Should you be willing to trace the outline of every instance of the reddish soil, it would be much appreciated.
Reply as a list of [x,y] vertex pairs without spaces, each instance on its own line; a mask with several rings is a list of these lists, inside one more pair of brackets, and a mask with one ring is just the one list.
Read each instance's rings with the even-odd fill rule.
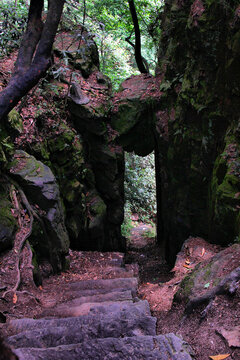
[[[203,239],[197,238],[190,238],[182,252],[178,256],[174,269],[171,271],[162,259],[159,249],[156,243],[154,244],[152,239],[149,239],[149,246],[138,248],[137,244],[143,242],[141,232],[142,231],[138,231],[139,239],[137,239],[135,230],[130,242],[131,246],[131,250],[126,254],[127,261],[139,263],[139,272],[140,278],[139,295],[149,301],[150,306],[152,313],[157,319],[157,333],[161,334],[173,332],[181,336],[192,346],[197,360],[207,360],[211,356],[222,354],[229,354],[228,359],[240,360],[240,347],[229,347],[226,341],[219,333],[222,329],[229,329],[239,326],[240,322],[240,287],[238,287],[236,294],[232,297],[225,295],[217,296],[212,305],[205,318],[201,319],[201,313],[204,309],[204,307],[199,308],[192,314],[186,317],[184,313],[185,307],[183,303],[177,303],[173,302],[173,297],[177,290],[180,280],[184,278],[198,263],[204,260],[205,263],[210,260],[212,256],[222,249],[207,243]],[[224,250],[225,254],[231,254],[232,259],[231,263],[225,264],[222,270],[218,275],[225,275],[240,265],[240,254],[235,252],[231,247]],[[190,258],[190,265],[185,266],[187,260],[187,264]],[[135,252],[132,248],[136,247]]]

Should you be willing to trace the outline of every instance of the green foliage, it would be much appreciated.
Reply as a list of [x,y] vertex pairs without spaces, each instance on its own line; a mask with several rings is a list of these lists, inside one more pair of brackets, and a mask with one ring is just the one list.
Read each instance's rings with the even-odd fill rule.
[[102,40],[100,47],[100,70],[111,79],[113,85],[113,89],[117,90],[119,86],[124,80],[132,75],[135,75],[139,72],[133,68],[132,63],[131,54],[127,51],[126,47],[123,47],[120,39],[114,40],[111,35],[106,35]]
[[[63,27],[71,29],[76,25],[83,24],[93,34],[94,39],[98,46],[100,54],[100,70],[105,74],[109,76],[113,83],[113,88],[117,89],[119,84],[127,77],[138,73],[134,55],[134,49],[126,42],[125,38],[131,36],[131,40],[134,44],[134,29],[131,16],[129,9],[128,1],[116,0],[99,0],[95,1],[91,0],[86,1],[86,15],[84,18],[84,2],[78,2],[74,0],[69,0],[66,4],[63,19]],[[159,19],[159,14],[162,8],[163,1],[153,0],[135,0],[135,5],[137,10],[139,23],[142,35],[142,52],[143,56],[148,62],[151,71],[154,71],[156,63],[156,51],[158,44],[160,34]]]
[[13,50],[19,46],[21,37],[26,27],[26,23],[28,15],[28,9],[26,5],[25,1],[18,1],[15,7],[15,1],[10,0],[6,0],[0,3],[0,58],[9,54]]
[[[134,44],[134,29],[128,5],[128,1],[116,0],[114,2],[109,0],[86,1],[86,12],[84,12],[84,1],[79,2],[75,0],[68,0],[65,4],[62,23],[61,24],[62,28],[71,30],[75,27],[82,23],[92,33],[100,51],[100,70],[104,73],[109,76],[113,83],[113,88],[116,90],[121,82],[131,75],[137,74],[138,72],[134,56],[134,50],[125,40],[125,38],[131,36],[131,40]],[[15,0],[4,0],[0,5],[0,57],[7,55],[14,49],[18,47],[20,42],[21,37],[26,27],[26,23],[28,15],[28,7],[25,1],[18,0],[15,5]],[[142,54],[149,64],[151,71],[154,71],[156,62],[156,51],[160,34],[159,19],[159,13],[161,12],[163,1],[151,0],[135,0],[142,37]],[[47,11],[47,3],[45,0],[45,8]]]
[[124,221],[122,225],[121,226],[121,230],[122,236],[126,237],[127,239],[130,238],[131,233],[131,229],[134,227],[131,218],[131,211],[129,205],[126,205],[124,211],[125,212]]
[[125,188],[126,206],[129,207],[132,213],[137,213],[142,221],[148,222],[155,217],[156,211],[156,193],[155,172],[154,155],[153,153],[143,158],[132,153],[126,153],[126,157],[125,184]]

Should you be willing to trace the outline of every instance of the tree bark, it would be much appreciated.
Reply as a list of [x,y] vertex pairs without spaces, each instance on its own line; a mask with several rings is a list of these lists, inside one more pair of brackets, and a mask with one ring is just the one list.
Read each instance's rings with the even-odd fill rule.
[[134,0],[128,0],[130,10],[133,22],[135,34],[135,47],[134,45],[135,53],[135,58],[138,68],[141,73],[148,73],[148,71],[145,65],[144,64],[143,59],[141,53],[141,37],[140,30],[139,26],[138,19],[134,2]]
[[27,27],[20,48],[13,75],[10,80],[8,85],[0,94],[0,120],[3,120],[19,101],[19,100],[31,90],[45,74],[51,63],[51,55],[52,47],[62,12],[65,0],[48,0],[49,8],[45,23],[43,24],[41,20],[44,1],[42,0],[31,0],[29,11]]

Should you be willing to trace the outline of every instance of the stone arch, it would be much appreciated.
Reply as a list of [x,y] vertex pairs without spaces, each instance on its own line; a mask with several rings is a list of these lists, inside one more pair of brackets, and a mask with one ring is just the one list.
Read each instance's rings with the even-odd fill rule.
[[[121,233],[121,225],[123,221],[124,213],[124,151],[132,151],[141,156],[146,156],[155,149],[157,169],[159,168],[158,148],[156,139],[159,135],[159,130],[156,126],[158,103],[161,93],[157,90],[158,79],[148,75],[135,76],[128,79],[122,84],[120,91],[111,98],[109,80],[99,72],[94,72],[88,80],[88,87],[92,91],[86,90],[85,84],[80,85],[74,84],[71,91],[70,108],[75,127],[82,134],[85,162],[93,181],[88,183],[87,193],[89,197],[88,205],[94,215],[93,219],[88,221],[87,228],[81,242],[81,247],[90,250],[125,250],[126,245]],[[159,242],[161,230],[159,228],[161,221],[158,213],[158,230]],[[157,171],[157,184],[160,185],[160,171]]]

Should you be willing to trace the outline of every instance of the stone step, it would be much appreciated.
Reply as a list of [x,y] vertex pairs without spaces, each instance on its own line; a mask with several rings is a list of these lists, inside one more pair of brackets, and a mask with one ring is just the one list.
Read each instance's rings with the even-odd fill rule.
[[132,292],[129,290],[125,291],[119,291],[103,294],[97,294],[90,296],[82,296],[69,301],[67,301],[55,307],[49,308],[43,311],[40,316],[41,317],[51,316],[56,317],[67,317],[84,315],[89,313],[90,309],[99,305],[100,304],[107,305],[113,302],[133,301]]
[[119,338],[90,339],[79,344],[62,345],[55,347],[47,348],[26,348],[16,349],[15,352],[18,356],[20,360],[100,360],[104,359],[129,360],[138,360],[142,359],[151,360],[191,360],[191,349],[182,339],[172,334],[153,336],[140,336]]
[[[21,343],[25,344],[24,346],[33,346],[30,342],[26,345],[25,341],[28,336],[29,341],[36,339],[42,340],[42,333],[44,338],[50,334],[54,328],[62,328],[66,329],[67,342],[72,341],[70,337],[80,336],[82,339],[86,337],[91,338],[131,336],[138,335],[156,335],[156,319],[151,316],[148,301],[141,301],[134,303],[130,302],[119,302],[96,306],[92,308],[88,315],[83,315],[78,317],[60,318],[44,318],[39,320],[27,319],[11,320],[8,325],[8,332],[12,334],[20,334],[8,338],[9,342],[16,347],[13,342],[17,342],[17,347],[22,346]],[[64,338],[62,334],[59,338]],[[34,333],[34,339],[31,338]]]
[[109,279],[89,280],[85,280],[77,282],[71,283],[66,284],[64,287],[67,291],[72,291],[93,290],[104,290],[107,292],[115,291],[119,291],[119,289],[130,290],[135,294],[136,294],[137,290],[138,282],[137,278],[133,277],[131,278],[121,278]]
[[114,266],[123,267],[124,265],[125,254],[120,252],[111,252],[111,255],[109,261],[108,259],[108,263],[110,266]]
[[116,278],[131,278],[135,276],[138,276],[138,271],[137,273],[136,266],[134,269],[129,267],[129,266],[122,267],[114,266],[109,266],[104,268],[104,275],[107,276],[111,276],[111,279]]

